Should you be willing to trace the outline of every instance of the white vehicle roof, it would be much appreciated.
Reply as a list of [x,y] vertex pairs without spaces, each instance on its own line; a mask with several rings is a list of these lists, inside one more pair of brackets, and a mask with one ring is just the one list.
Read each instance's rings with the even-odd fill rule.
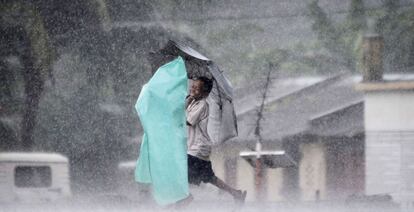
[[125,162],[121,162],[118,164],[118,168],[121,169],[135,169],[136,165],[136,161],[123,161]]
[[41,162],[62,163],[68,163],[68,161],[67,157],[57,153],[36,152],[0,152],[0,162]]

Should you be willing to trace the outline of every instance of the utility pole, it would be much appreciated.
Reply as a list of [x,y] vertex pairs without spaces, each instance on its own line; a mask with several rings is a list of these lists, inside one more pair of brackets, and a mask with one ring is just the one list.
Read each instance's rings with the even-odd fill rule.
[[264,199],[264,190],[265,192],[264,186],[265,182],[264,173],[265,172],[263,164],[262,155],[260,154],[262,151],[262,145],[263,139],[261,135],[261,121],[263,118],[263,112],[265,104],[265,101],[268,95],[268,92],[271,81],[271,73],[274,65],[273,65],[270,61],[268,65],[269,65],[265,83],[261,97],[261,103],[257,112],[257,116],[255,132],[255,136],[257,139],[255,147],[255,150],[257,154],[255,164],[255,182],[256,198],[259,202],[260,201]]
[[266,198],[266,176],[265,174],[267,169],[270,168],[274,169],[278,168],[297,167],[297,163],[283,150],[263,150],[263,138],[261,134],[261,122],[263,118],[264,109],[266,101],[271,84],[271,73],[275,67],[274,63],[268,62],[268,70],[265,81],[263,89],[260,98],[261,102],[257,110],[257,119],[256,119],[254,132],[256,144],[254,150],[252,149],[249,151],[243,151],[239,153],[240,157],[246,160],[254,169],[255,174],[254,174],[256,197],[256,201],[264,201]]

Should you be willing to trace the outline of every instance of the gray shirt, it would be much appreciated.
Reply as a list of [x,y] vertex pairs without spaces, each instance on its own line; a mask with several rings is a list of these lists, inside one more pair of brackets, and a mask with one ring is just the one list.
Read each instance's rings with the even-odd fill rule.
[[208,119],[209,113],[209,106],[205,98],[198,100],[190,100],[186,109],[186,113],[187,117],[186,120],[188,124],[187,129],[188,127],[188,138],[187,143],[188,149],[187,153],[200,159],[209,161],[209,159],[211,152],[211,145],[210,138],[207,132]]

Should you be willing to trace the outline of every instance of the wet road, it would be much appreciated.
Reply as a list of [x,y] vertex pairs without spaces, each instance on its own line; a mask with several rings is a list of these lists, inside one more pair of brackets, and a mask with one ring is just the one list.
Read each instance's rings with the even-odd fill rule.
[[30,212],[39,211],[52,212],[87,211],[97,211],[101,212],[120,211],[199,211],[217,212],[226,211],[240,211],[253,212],[257,211],[264,212],[270,211],[303,212],[343,212],[347,211],[352,212],[397,212],[404,211],[395,206],[387,206],[375,204],[370,204],[346,205],[338,203],[282,203],[274,203],[264,202],[260,203],[256,202],[247,202],[243,205],[236,204],[235,202],[226,200],[224,201],[204,201],[196,200],[192,202],[185,208],[165,207],[161,207],[154,204],[121,201],[111,200],[98,202],[87,200],[76,200],[78,201],[56,202],[37,204],[30,203],[10,204],[2,204],[0,211],[23,212]]

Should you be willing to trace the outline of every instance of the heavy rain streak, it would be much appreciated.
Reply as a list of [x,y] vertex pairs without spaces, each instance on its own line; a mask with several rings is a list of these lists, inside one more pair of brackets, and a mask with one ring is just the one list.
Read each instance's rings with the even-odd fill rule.
[[295,212],[339,211],[406,212],[414,209],[414,0],[81,0],[1,0],[0,5],[0,211],[288,211]]

